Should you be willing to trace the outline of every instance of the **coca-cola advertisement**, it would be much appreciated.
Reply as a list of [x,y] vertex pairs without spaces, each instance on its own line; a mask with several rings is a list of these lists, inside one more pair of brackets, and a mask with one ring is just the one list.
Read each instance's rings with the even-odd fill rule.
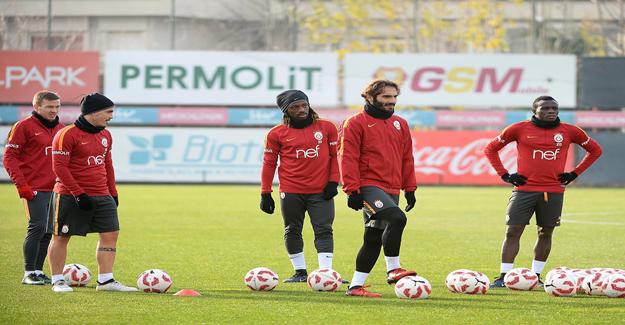
[[[470,185],[509,185],[502,181],[490,164],[483,152],[484,147],[500,133],[496,131],[412,131],[415,170],[418,184]],[[517,156],[516,143],[514,142],[509,144],[500,151],[499,155],[505,168],[512,172],[516,172],[516,160]],[[573,145],[569,150],[566,166],[567,171],[573,169],[574,157]]]

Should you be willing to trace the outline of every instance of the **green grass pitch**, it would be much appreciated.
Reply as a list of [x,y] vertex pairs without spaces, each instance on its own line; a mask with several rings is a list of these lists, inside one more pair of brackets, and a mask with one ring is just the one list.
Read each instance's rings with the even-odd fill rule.
[[[404,233],[401,255],[402,266],[415,269],[433,284],[433,292],[428,300],[407,301],[396,298],[392,287],[385,284],[385,263],[382,255],[368,279],[371,289],[383,294],[383,299],[367,299],[344,296],[344,287],[335,293],[315,293],[304,284],[281,284],[272,292],[252,292],[243,285],[243,276],[250,269],[261,266],[272,268],[283,279],[293,273],[283,245],[282,221],[278,208],[274,215],[266,215],[259,210],[259,186],[120,185],[120,222],[122,227],[114,276],[123,283],[134,285],[139,274],[147,268],[165,269],[173,278],[174,283],[168,294],[120,293],[95,292],[93,283],[70,294],[55,294],[47,287],[20,285],[23,270],[22,247],[26,223],[22,205],[10,183],[0,185],[0,324],[38,323],[241,323],[369,323],[434,323],[445,324],[490,323],[499,324],[558,323],[623,323],[625,319],[625,299],[583,296],[568,298],[552,298],[542,291],[516,292],[504,289],[490,291],[484,296],[452,294],[445,289],[444,280],[449,271],[461,268],[475,269],[493,277],[499,270],[500,249],[504,231],[504,214],[510,188],[468,187],[421,187],[417,192],[417,207],[408,214],[408,224]],[[545,271],[557,266],[582,268],[599,267],[625,268],[625,189],[596,189],[571,187],[566,193],[562,227],[556,229],[551,255]],[[347,208],[345,195],[340,194],[336,200],[334,268],[346,278],[351,278],[363,231],[361,214]],[[92,234],[85,238],[76,237],[71,240],[67,262],[85,264],[96,276],[95,247],[97,235]],[[515,267],[530,267],[535,239],[535,225],[526,228]],[[306,259],[310,271],[318,266],[309,220],[304,229]],[[202,297],[177,297],[170,294],[185,287],[201,292]]]

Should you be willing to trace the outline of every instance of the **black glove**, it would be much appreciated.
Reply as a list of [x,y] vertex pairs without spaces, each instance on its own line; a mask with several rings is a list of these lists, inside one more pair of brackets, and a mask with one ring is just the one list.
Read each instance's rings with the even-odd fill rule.
[[407,207],[406,205],[405,211],[408,212],[413,208],[416,202],[415,192],[413,191],[408,191],[410,192],[405,192],[404,195],[407,202]]
[[119,206],[119,201],[118,196],[113,196],[113,198],[117,207]]
[[562,184],[567,185],[578,177],[578,175],[574,172],[565,173],[567,172],[559,174],[558,179]]
[[329,200],[331,199],[338,194],[337,188],[338,184],[339,183],[333,182],[328,182],[325,187],[322,195],[324,200]]
[[527,177],[524,176],[516,173],[510,174],[507,173],[503,175],[502,174],[501,178],[503,181],[514,185],[517,186],[525,185],[527,181]]
[[270,193],[263,193],[265,194],[261,194],[261,196],[260,209],[264,212],[268,214],[273,214],[273,213],[275,209],[275,203]]
[[74,197],[77,204],[81,210],[88,211],[93,209],[93,204],[91,199],[90,196],[85,193],[79,195]]
[[357,192],[353,192],[349,195],[348,200],[348,207],[349,207],[355,210],[359,210],[363,208],[364,204],[362,194]]

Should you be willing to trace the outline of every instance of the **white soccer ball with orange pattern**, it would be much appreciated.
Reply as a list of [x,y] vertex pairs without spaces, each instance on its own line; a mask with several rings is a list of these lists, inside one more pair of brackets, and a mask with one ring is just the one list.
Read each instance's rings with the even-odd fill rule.
[[607,296],[611,298],[625,298],[625,273],[620,272],[610,275],[604,282],[602,288],[603,293]]
[[569,272],[560,272],[552,274],[549,278],[545,280],[544,287],[545,292],[551,295],[559,297],[566,296],[572,296],[576,294],[577,290],[576,278]]
[[533,272],[529,269],[525,268],[514,268],[506,273],[504,280],[505,285],[510,289],[514,290],[518,290],[525,291],[532,290],[538,283],[538,276]]
[[455,287],[455,285],[457,277],[465,273],[465,272],[469,272],[472,270],[464,269],[459,269],[449,273],[446,278],[445,283],[446,287],[452,292],[456,293],[458,292]]
[[487,276],[480,272],[474,271],[468,271],[455,277],[455,282],[454,286],[457,292],[467,294],[486,294],[490,286],[490,281]]
[[589,295],[595,295],[599,296],[604,295],[603,288],[603,282],[609,278],[610,274],[599,271],[591,275],[585,277],[582,285],[585,293]]
[[63,273],[64,279],[66,283],[70,286],[86,286],[92,278],[92,275],[89,269],[85,266],[80,264],[75,263],[73,264],[68,264],[64,266]]
[[169,274],[162,270],[158,269],[150,269],[145,271],[140,274],[137,280],[137,288],[141,291],[148,293],[163,293],[167,292],[172,285],[173,281]]
[[254,291],[270,291],[274,289],[279,283],[279,278],[277,274],[270,269],[265,267],[259,267],[251,270],[245,275],[244,280],[245,285],[249,288]]
[[400,279],[395,285],[395,292],[397,297],[401,299],[423,299],[428,298],[432,291],[432,287],[428,280],[422,277],[418,276],[407,276]]
[[308,286],[314,291],[335,292],[342,284],[342,278],[340,274],[332,269],[328,268],[322,268],[313,271],[309,275],[307,279]]

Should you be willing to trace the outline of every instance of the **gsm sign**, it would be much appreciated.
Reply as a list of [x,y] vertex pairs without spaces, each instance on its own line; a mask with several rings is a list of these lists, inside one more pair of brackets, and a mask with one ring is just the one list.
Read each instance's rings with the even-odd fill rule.
[[503,91],[510,93],[514,93],[518,91],[524,68],[510,68],[506,70],[491,68],[454,67],[447,71],[441,67],[424,67],[416,71],[412,78],[411,85],[411,89],[417,92],[434,92],[439,91],[441,87],[444,92],[451,93],[466,93],[470,92],[481,93],[486,92],[499,93]]

